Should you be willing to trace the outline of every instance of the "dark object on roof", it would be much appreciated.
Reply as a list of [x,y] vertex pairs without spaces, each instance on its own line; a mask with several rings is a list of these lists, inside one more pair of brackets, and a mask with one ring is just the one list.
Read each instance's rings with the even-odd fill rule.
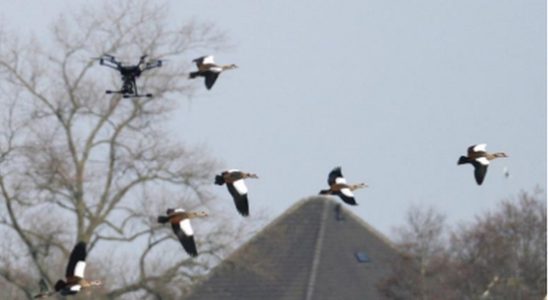
[[363,251],[359,251],[355,253],[355,256],[358,262],[364,263],[366,262],[370,262],[369,256],[364,252]]
[[[197,284],[186,299],[190,300],[221,299],[226,300],[259,299],[263,300],[276,299],[322,300],[323,299],[367,300],[384,299],[377,287],[380,282],[392,273],[392,261],[398,258],[398,254],[389,241],[356,216],[343,208],[340,213],[344,214],[344,222],[337,221],[335,205],[338,203],[326,197],[313,197],[301,201],[288,210],[212,270],[208,277]],[[359,252],[365,252],[369,262],[360,264],[355,255]]]
[[335,217],[337,221],[343,221],[344,219],[342,212],[342,208],[341,204],[337,203],[335,206]]

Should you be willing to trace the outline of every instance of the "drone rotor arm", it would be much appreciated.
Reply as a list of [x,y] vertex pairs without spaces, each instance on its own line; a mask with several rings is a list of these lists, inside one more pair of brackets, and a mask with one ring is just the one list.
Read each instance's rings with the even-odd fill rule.
[[161,67],[162,65],[162,61],[160,60],[159,60],[152,62],[148,62],[145,66],[142,71],[149,70],[155,68]]
[[108,67],[116,70],[120,70],[121,66],[121,64],[115,61],[107,60],[100,59],[100,65]]

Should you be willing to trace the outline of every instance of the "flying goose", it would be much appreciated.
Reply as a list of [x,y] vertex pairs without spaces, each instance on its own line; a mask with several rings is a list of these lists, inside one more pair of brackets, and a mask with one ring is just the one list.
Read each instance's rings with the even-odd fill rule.
[[182,245],[184,249],[190,256],[195,257],[198,255],[193,235],[193,230],[190,221],[191,218],[204,217],[208,215],[207,213],[202,211],[194,212],[187,212],[181,208],[174,209],[170,208],[166,211],[167,216],[158,216],[158,222],[163,224],[168,222],[171,223],[173,231],[178,238]]
[[461,156],[458,161],[458,165],[469,163],[474,166],[474,173],[477,184],[481,185],[485,177],[487,170],[487,168],[491,160],[498,158],[504,157],[508,157],[504,152],[490,153],[486,152],[486,144],[476,144],[478,145],[473,145],[468,148],[468,156]]
[[86,242],[79,241],[75,246],[71,253],[66,270],[66,281],[59,279],[53,288],[63,296],[77,294],[80,290],[95,286],[100,286],[102,283],[98,280],[91,280],[91,281],[84,279],[84,273],[86,265],[85,258],[86,260]]
[[216,175],[215,180],[215,184],[222,185],[226,183],[228,190],[232,196],[236,207],[239,213],[243,216],[249,216],[249,207],[247,195],[248,190],[245,184],[244,179],[249,178],[253,178],[257,179],[259,177],[255,174],[242,172],[236,169],[230,169],[232,170],[223,171],[220,175]]
[[191,72],[189,78],[192,79],[201,76],[205,78],[205,83],[207,90],[211,89],[220,73],[224,71],[224,70],[228,70],[237,68],[236,64],[221,65],[215,64],[213,55],[208,55],[210,56],[205,56],[197,58],[192,61],[197,64],[198,71]]
[[330,188],[325,190],[321,190],[319,194],[322,195],[336,195],[340,197],[345,203],[352,205],[357,205],[352,191],[356,190],[361,188],[368,187],[365,183],[353,184],[347,184],[346,180],[343,176],[341,171],[341,167],[336,167],[328,174],[328,183]]

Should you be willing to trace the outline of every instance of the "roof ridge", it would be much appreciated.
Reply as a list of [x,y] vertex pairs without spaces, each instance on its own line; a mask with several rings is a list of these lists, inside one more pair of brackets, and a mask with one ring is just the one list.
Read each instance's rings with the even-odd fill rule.
[[[335,282],[345,275],[345,270],[353,270],[361,280],[367,279],[361,289],[343,282],[343,293],[347,299],[356,299],[351,295],[368,295],[376,299],[377,293],[374,286],[384,273],[389,261],[400,252],[388,238],[342,204],[331,197],[313,195],[299,200],[257,232],[200,279],[193,282],[184,299],[211,299],[223,296],[233,300],[254,295],[263,295],[265,300],[274,299],[285,295],[287,299],[299,299],[303,300],[322,299],[332,296]],[[370,268],[355,265],[355,248],[364,248],[370,251],[376,263]],[[348,222],[347,225],[325,224],[339,220],[336,215],[331,219],[332,209],[339,205]],[[326,279],[325,270],[333,271],[337,278]],[[340,255],[340,249],[346,253],[341,263],[333,260]],[[283,241],[280,251],[273,250],[278,240]],[[266,259],[264,263],[254,264],[261,261],[265,252],[273,259]],[[339,230],[348,227],[344,234],[338,234]],[[365,239],[360,239],[360,234],[365,235]]]
[[[270,223],[260,230],[253,234],[251,238],[243,243],[234,251],[229,255],[224,258],[214,267],[208,271],[207,275],[195,281],[192,288],[194,290],[212,277],[216,270],[222,267],[224,262],[229,261],[233,258],[238,256],[240,252],[243,252],[247,246],[251,245],[255,240],[259,239],[262,233],[277,225],[281,220],[304,205],[316,198],[319,196],[310,196],[301,199],[294,204],[280,215],[272,220]],[[194,292],[192,291],[191,294]]]
[[323,209],[322,216],[320,220],[320,226],[316,240],[316,243],[314,251],[314,255],[311,268],[309,280],[307,286],[305,299],[309,300],[313,299],[313,294],[316,281],[318,266],[319,266],[321,254],[323,246],[323,242],[325,234],[326,221],[328,214],[329,202],[323,201]]
[[310,201],[315,198],[318,198],[315,196],[311,196],[302,199],[295,203],[283,213],[277,217],[273,219],[270,223],[260,230],[255,233],[252,237],[241,245],[233,252],[222,260],[228,260],[239,252],[243,251],[244,246],[247,246],[260,237],[260,234],[277,225],[277,223],[285,217],[298,209],[302,206]]

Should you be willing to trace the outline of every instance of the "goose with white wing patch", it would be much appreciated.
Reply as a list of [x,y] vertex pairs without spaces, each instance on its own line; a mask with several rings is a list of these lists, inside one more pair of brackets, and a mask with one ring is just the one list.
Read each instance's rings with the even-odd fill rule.
[[189,78],[192,79],[200,76],[205,78],[205,83],[207,90],[211,89],[218,77],[223,71],[237,68],[236,64],[220,65],[215,63],[213,55],[209,55],[194,59],[193,62],[195,62],[198,69],[198,71],[192,72],[189,74]]
[[487,170],[489,164],[491,160],[498,158],[508,157],[506,153],[503,152],[489,153],[486,150],[486,144],[476,144],[478,145],[473,145],[468,148],[468,156],[461,156],[459,159],[457,164],[460,165],[469,163],[473,165],[474,169],[474,174],[477,184],[481,185],[484,180]]
[[249,207],[247,194],[248,192],[247,186],[245,184],[244,179],[248,178],[252,178],[257,179],[258,177],[256,174],[243,172],[236,169],[230,169],[232,170],[223,171],[220,175],[216,175],[215,180],[215,184],[222,185],[226,183],[228,190],[232,196],[236,207],[239,213],[243,216],[249,216]]
[[55,291],[64,296],[76,294],[82,290],[94,286],[100,286],[102,283],[98,280],[88,280],[84,279],[84,273],[86,265],[85,261],[87,256],[86,243],[81,241],[82,242],[77,243],[71,253],[66,270],[65,281],[61,279],[57,281],[54,287]]
[[158,216],[158,222],[163,224],[168,222],[171,223],[173,231],[181,243],[185,251],[192,257],[196,257],[198,254],[196,246],[194,239],[194,233],[190,221],[190,219],[198,217],[204,217],[209,215],[205,212],[201,211],[195,212],[187,212],[181,208],[174,209],[170,208],[166,212],[167,216]]
[[341,167],[336,167],[328,174],[328,183],[330,188],[325,190],[321,190],[319,194],[322,195],[336,195],[340,197],[344,202],[350,205],[357,205],[354,196],[353,191],[362,188],[368,187],[365,183],[353,184],[347,184],[346,180],[342,174]]

